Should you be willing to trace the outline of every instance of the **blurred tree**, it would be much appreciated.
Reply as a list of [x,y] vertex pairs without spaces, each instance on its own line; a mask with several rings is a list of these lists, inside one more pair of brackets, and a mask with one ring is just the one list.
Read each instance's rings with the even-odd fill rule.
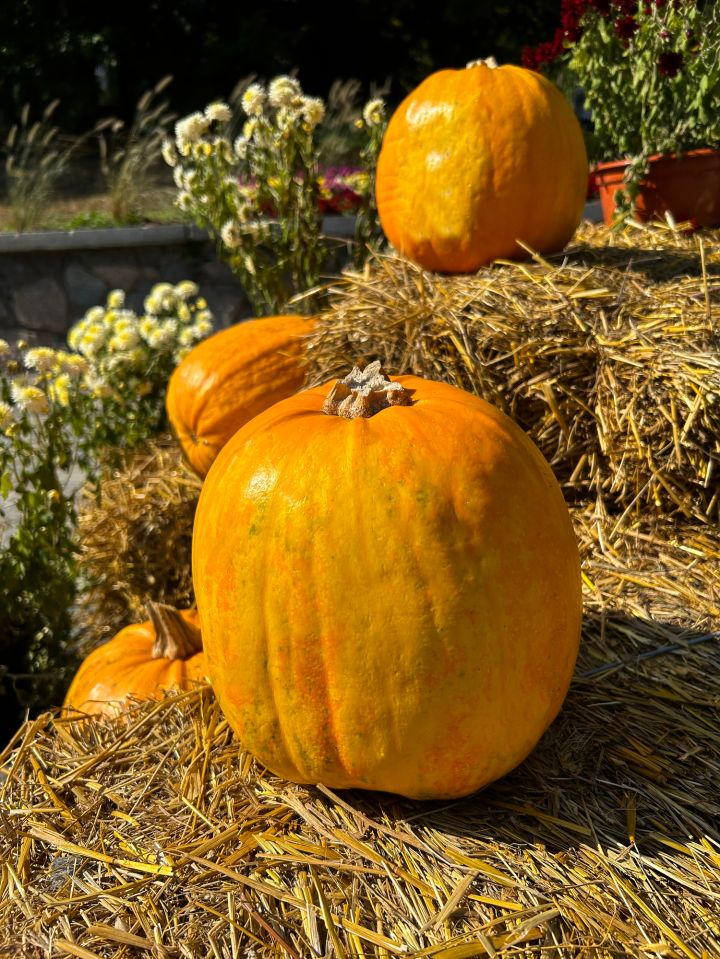
[[366,85],[392,77],[391,99],[396,101],[431,71],[444,67],[460,67],[470,60],[493,55],[501,62],[519,62],[523,46],[535,44],[552,32],[559,19],[559,0],[499,0],[489,5],[453,0],[431,7],[416,0],[347,0],[342,4],[328,0],[265,0],[261,3],[230,4],[223,0],[129,0],[107,6],[94,0],[3,0],[0,46],[0,120],[11,120],[25,101],[36,108],[58,96],[62,100],[61,121],[78,131],[111,112],[128,119],[139,96],[166,73],[175,76],[169,94],[176,112],[191,112],[215,97],[228,95],[239,78],[254,74],[263,79],[296,69],[306,91],[324,96],[335,78],[356,77]]

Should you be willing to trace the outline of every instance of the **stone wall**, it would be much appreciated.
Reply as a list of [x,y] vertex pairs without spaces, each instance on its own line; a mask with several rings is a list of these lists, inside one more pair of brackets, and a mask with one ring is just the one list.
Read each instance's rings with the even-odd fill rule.
[[251,315],[249,303],[239,282],[227,266],[219,261],[205,234],[195,227],[180,225],[159,226],[0,236],[0,337],[11,343],[21,338],[36,344],[59,346],[65,342],[67,332],[89,307],[104,303],[109,291],[118,287],[126,291],[128,307],[142,312],[144,299],[154,284],[161,281],[175,283],[186,278],[197,282],[214,315],[216,329],[222,328]]

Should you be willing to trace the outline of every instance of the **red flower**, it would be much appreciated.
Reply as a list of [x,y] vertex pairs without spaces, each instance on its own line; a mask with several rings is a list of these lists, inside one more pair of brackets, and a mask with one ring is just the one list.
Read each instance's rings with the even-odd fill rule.
[[638,29],[638,25],[634,17],[627,15],[617,19],[614,23],[614,29],[619,38],[625,41],[629,41]]
[[682,53],[668,51],[660,54],[658,58],[658,68],[660,73],[664,76],[671,78],[675,77],[680,70],[684,62]]

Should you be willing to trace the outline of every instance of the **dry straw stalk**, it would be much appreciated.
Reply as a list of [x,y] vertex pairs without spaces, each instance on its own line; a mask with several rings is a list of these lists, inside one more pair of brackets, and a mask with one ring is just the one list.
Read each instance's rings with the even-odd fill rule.
[[153,600],[187,609],[194,601],[191,577],[191,543],[193,519],[201,484],[197,477],[184,465],[179,448],[172,438],[164,437],[127,456],[126,462],[103,479],[99,486],[85,488],[80,506],[78,532],[81,548],[79,559],[84,579],[88,584],[75,615],[82,649],[86,651],[111,637],[125,625],[146,619],[146,605]]
[[376,256],[361,273],[347,273],[332,285],[333,296],[308,343],[311,383],[343,375],[354,363],[380,359],[387,373],[414,373],[446,381],[477,393],[512,416],[538,444],[573,502],[595,497],[606,509],[641,513],[648,509],[715,522],[720,515],[720,371],[718,320],[720,289],[720,234],[716,231],[690,238],[671,229],[631,227],[617,237],[603,228],[585,226],[565,253],[524,263],[497,263],[470,276],[434,275],[395,255]]

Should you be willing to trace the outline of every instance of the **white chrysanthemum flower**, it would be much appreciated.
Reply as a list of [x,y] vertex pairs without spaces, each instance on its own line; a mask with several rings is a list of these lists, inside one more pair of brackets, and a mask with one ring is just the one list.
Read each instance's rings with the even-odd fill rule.
[[0,431],[4,431],[13,421],[12,409],[10,405],[0,400]]
[[50,383],[48,390],[50,396],[53,401],[59,405],[64,407],[68,406],[70,399],[70,387],[71,383],[70,376],[66,373],[62,373]]
[[185,171],[183,167],[179,165],[175,165],[173,169],[172,175],[175,186],[179,189],[185,189]]
[[188,346],[193,344],[197,338],[194,327],[187,327],[180,331],[178,338],[178,343],[182,346]]
[[124,352],[136,346],[139,341],[139,335],[137,330],[132,326],[124,326],[118,330],[116,327],[116,333],[111,339],[108,345],[109,350],[115,352]]
[[86,386],[95,398],[106,398],[114,395],[114,391],[104,378],[96,374],[91,374],[86,377],[85,382]]
[[209,124],[208,120],[203,113],[196,112],[189,115],[176,123],[175,128],[175,132],[178,143],[195,143],[206,133]]
[[192,349],[192,346],[188,346],[175,350],[174,357],[176,364],[179,363],[188,356]]
[[182,323],[188,323],[192,318],[191,310],[186,302],[181,301],[177,306],[176,311],[178,320]]
[[90,323],[96,323],[101,322],[105,314],[105,309],[101,306],[95,306],[86,311],[84,318]]
[[268,90],[268,99],[271,105],[275,107],[290,107],[296,105],[302,93],[299,82],[294,78],[287,76],[278,76],[270,82]]
[[10,351],[10,347],[7,341],[1,338],[0,339],[0,356]]
[[205,118],[210,122],[216,121],[219,122],[227,122],[232,119],[232,112],[229,106],[223,102],[215,102],[208,105],[205,109]]
[[242,232],[237,222],[233,220],[226,222],[221,229],[220,234],[223,244],[230,249],[238,248],[242,241]]
[[56,351],[48,347],[36,347],[26,351],[23,357],[23,362],[26,369],[33,369],[40,373],[45,373],[53,369],[57,363],[57,358]]
[[242,108],[249,117],[260,116],[263,112],[265,100],[265,92],[263,88],[260,84],[250,84],[243,94],[241,101]]
[[181,300],[186,300],[197,295],[199,291],[198,283],[188,280],[184,280],[175,285],[174,290],[175,295]]
[[193,198],[189,193],[185,192],[180,192],[175,202],[179,209],[185,211],[191,209],[193,202]]
[[61,372],[68,374],[72,379],[76,379],[88,371],[89,367],[87,360],[83,357],[75,354],[61,353],[58,360],[58,366]]
[[11,386],[11,394],[14,404],[19,408],[29,413],[38,414],[45,414],[48,410],[48,403],[46,394],[39,388],[32,386],[28,386],[15,382]]
[[381,124],[385,117],[385,103],[380,97],[367,102],[363,110],[363,119],[368,126],[376,126]]
[[86,324],[83,320],[73,326],[69,332],[67,337],[68,343],[71,349],[76,350],[78,349],[79,342],[84,334]]
[[312,127],[315,127],[323,121],[325,114],[325,105],[322,99],[309,97],[303,100],[301,110],[306,123]]
[[161,329],[157,329],[147,338],[148,345],[153,349],[162,349],[166,344],[166,337]]
[[108,294],[107,301],[107,307],[110,309],[118,310],[122,309],[125,303],[125,292],[120,289],[114,289]]
[[193,326],[189,328],[193,333],[194,339],[199,339],[209,334],[212,330],[213,326],[211,314],[207,311],[198,312]]
[[157,320],[154,316],[144,316],[139,323],[139,333],[148,343],[159,328],[159,324]]
[[233,151],[238,158],[242,160],[246,158],[248,146],[248,139],[243,135],[239,135],[235,140],[233,146]]
[[171,140],[165,139],[162,144],[161,151],[163,159],[169,166],[174,167],[178,161],[177,153],[174,145]]

